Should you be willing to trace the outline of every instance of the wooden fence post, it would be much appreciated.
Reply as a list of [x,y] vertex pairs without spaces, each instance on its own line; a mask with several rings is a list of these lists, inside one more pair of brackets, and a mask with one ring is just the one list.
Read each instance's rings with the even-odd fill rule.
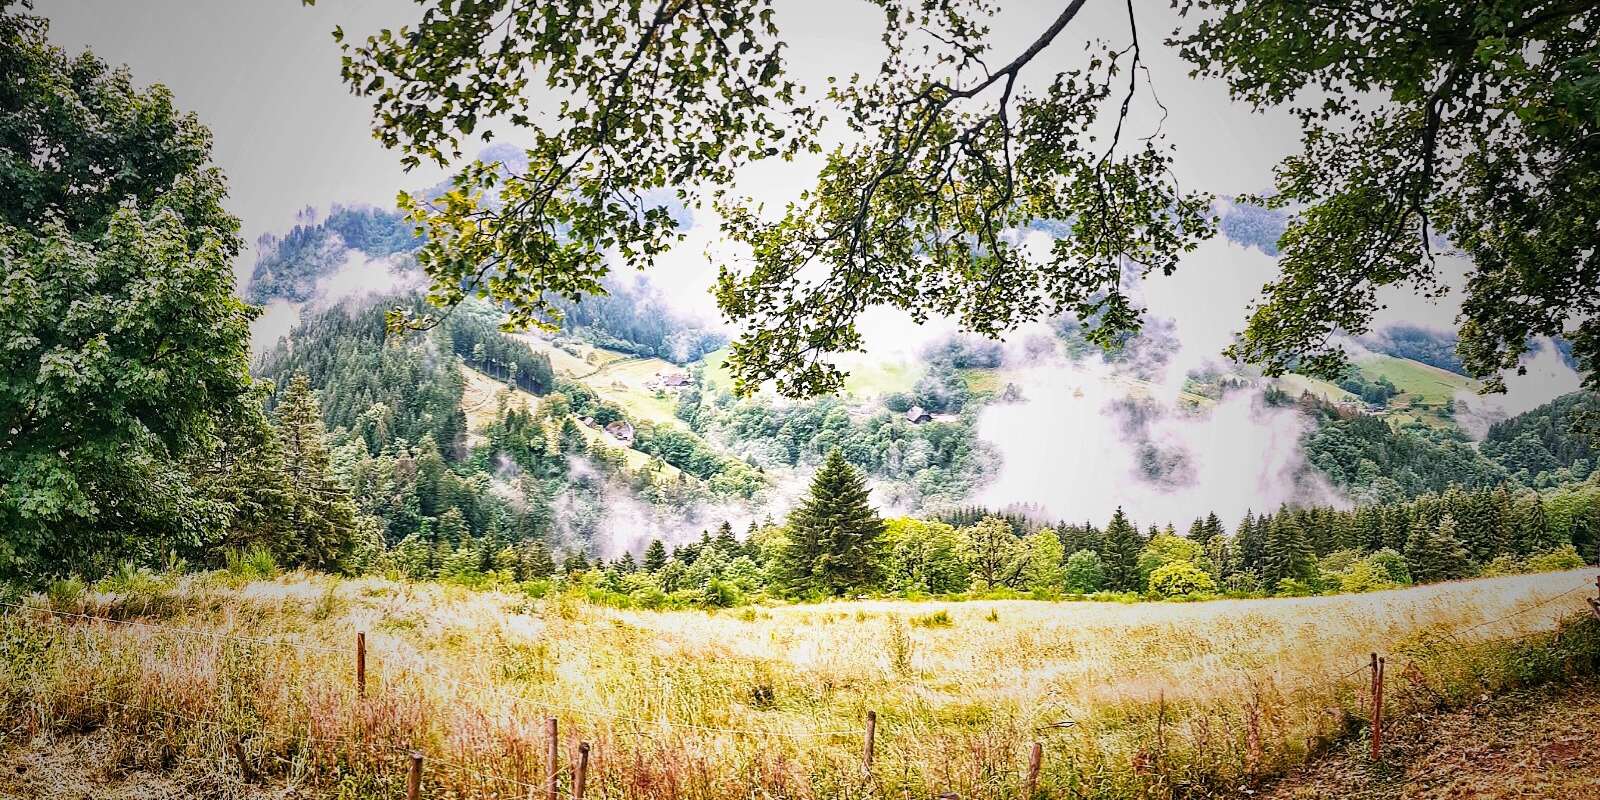
[[546,726],[548,741],[547,754],[546,785],[546,794],[547,800],[558,800],[558,777],[559,747],[558,724],[557,720],[554,716],[547,718]]
[[1381,760],[1381,754],[1383,723],[1383,702],[1385,663],[1385,659],[1373,654],[1372,671],[1373,676],[1372,725],[1371,758],[1375,762]]
[[420,796],[421,779],[423,754],[414,750],[410,755],[410,761],[407,785],[407,800],[418,800]]
[[863,760],[863,775],[870,776],[874,752],[876,717],[876,711],[868,710],[866,718],[866,727]]
[[1032,744],[1028,767],[1026,786],[1026,796],[1031,800],[1035,795],[1042,762],[1042,744],[1036,741]]
[[366,632],[358,632],[356,642],[356,677],[358,696],[364,698],[366,694]]
[[578,757],[574,772],[573,793],[575,800],[583,800],[585,794],[587,779],[587,772],[590,750],[590,743],[581,741],[578,746]]

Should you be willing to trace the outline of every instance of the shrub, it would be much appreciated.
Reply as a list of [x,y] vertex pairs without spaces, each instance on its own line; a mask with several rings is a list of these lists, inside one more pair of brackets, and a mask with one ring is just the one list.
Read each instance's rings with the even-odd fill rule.
[[1531,557],[1526,561],[1526,571],[1531,572],[1541,572],[1562,571],[1581,568],[1585,566],[1585,561],[1578,553],[1573,545],[1567,544],[1555,550]]
[[1275,589],[1275,594],[1279,596],[1292,597],[1307,597],[1314,594],[1312,587],[1304,581],[1292,578],[1285,578],[1280,580]]
[[224,563],[226,572],[232,577],[245,581],[270,579],[279,576],[279,567],[272,552],[266,548],[258,545],[242,551],[230,547],[224,551]]
[[953,627],[953,620],[946,610],[942,609],[926,615],[911,618],[911,624],[918,627],[931,628]]
[[1063,567],[1065,587],[1067,591],[1078,594],[1090,594],[1100,591],[1104,586],[1105,575],[1103,562],[1098,554],[1093,550],[1083,549],[1075,552],[1068,557]]
[[1151,591],[1164,598],[1209,594],[1215,592],[1216,586],[1210,575],[1193,563],[1185,560],[1169,561],[1150,572],[1149,585]]

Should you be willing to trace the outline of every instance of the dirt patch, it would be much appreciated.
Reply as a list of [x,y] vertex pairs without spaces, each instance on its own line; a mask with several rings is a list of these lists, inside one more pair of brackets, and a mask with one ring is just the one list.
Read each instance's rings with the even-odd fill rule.
[[1391,731],[1384,764],[1374,765],[1367,757],[1368,740],[1351,742],[1345,749],[1314,763],[1261,795],[1272,800],[1373,800],[1399,798],[1410,800],[1575,800],[1600,797],[1600,693],[1600,683],[1588,680],[1571,686],[1507,694],[1464,709],[1411,720]]

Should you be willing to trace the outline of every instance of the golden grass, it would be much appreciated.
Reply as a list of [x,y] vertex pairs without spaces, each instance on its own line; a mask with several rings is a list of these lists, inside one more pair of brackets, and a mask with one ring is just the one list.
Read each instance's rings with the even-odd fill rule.
[[[1048,797],[1164,797],[1221,794],[1298,762],[1319,745],[1361,727],[1368,651],[1389,656],[1395,710],[1464,692],[1490,691],[1521,678],[1503,652],[1458,644],[1551,630],[1558,615],[1584,609],[1594,570],[1477,580],[1356,596],[1166,604],[863,601],[703,612],[622,611],[589,605],[569,594],[538,599],[452,587],[297,575],[230,589],[219,576],[189,578],[157,602],[137,605],[157,627],[106,624],[19,610],[4,620],[6,710],[14,725],[38,731],[121,726],[144,742],[227,769],[236,747],[252,771],[296,784],[304,796],[393,797],[403,774],[398,748],[416,747],[428,754],[428,797],[522,797],[542,778],[542,719],[560,717],[566,753],[579,737],[594,744],[590,796],[666,798],[929,796],[951,790],[964,798],[1019,796],[1028,745],[1041,740],[1046,754],[1041,790]],[[878,712],[877,754],[870,779],[860,772],[861,721],[869,709]],[[357,630],[368,632],[370,693],[355,698],[352,647]],[[134,606],[124,597],[94,596],[57,609],[125,617]],[[252,636],[244,643],[201,633]],[[279,639],[326,649],[298,650]]]

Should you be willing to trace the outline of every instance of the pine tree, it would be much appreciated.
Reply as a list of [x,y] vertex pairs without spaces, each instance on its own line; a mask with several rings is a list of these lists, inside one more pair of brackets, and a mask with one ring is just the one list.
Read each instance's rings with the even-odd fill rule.
[[666,547],[660,539],[653,539],[645,551],[643,563],[644,569],[652,573],[658,572],[665,564],[668,558]]
[[1202,543],[1209,542],[1213,537],[1226,535],[1225,529],[1218,515],[1214,512],[1209,512],[1206,518],[1203,526],[1204,534],[1204,539]]
[[291,381],[277,407],[277,425],[288,489],[288,512],[291,531],[288,540],[280,543],[279,552],[286,563],[306,565],[322,569],[334,569],[349,549],[355,525],[355,508],[346,491],[332,476],[321,414],[307,377],[301,373]]
[[1200,518],[1195,518],[1191,524],[1186,534],[1186,538],[1197,543],[1203,544],[1207,541],[1208,537],[1206,533],[1204,520]]
[[1139,556],[1144,544],[1136,528],[1126,517],[1119,506],[1104,532],[1102,547],[1100,553],[1104,574],[1104,587],[1113,591],[1134,592],[1143,590],[1138,563]]
[[835,596],[868,588],[876,584],[880,571],[885,525],[869,502],[869,494],[864,477],[847,463],[840,450],[834,449],[813,478],[808,498],[788,517],[788,539],[781,557],[781,569],[791,589],[800,593],[819,592]]
[[626,551],[621,558],[617,559],[616,566],[617,571],[622,574],[630,574],[638,571],[638,565],[631,551]]
[[1467,551],[1459,539],[1454,518],[1447,514],[1441,517],[1438,525],[1429,525],[1425,516],[1420,515],[1414,526],[1404,555],[1412,578],[1418,584],[1463,578],[1471,574],[1471,562]]
[[582,550],[575,550],[566,557],[562,570],[564,574],[570,575],[581,572],[589,571],[590,565]]

